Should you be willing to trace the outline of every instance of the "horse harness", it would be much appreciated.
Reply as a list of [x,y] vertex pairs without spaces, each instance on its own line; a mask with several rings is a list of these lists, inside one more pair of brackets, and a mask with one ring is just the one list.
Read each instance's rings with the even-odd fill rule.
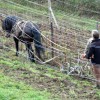
[[27,23],[27,21],[22,20],[20,21],[19,19],[13,27],[11,31],[11,33],[15,35],[15,37],[16,37],[22,40],[26,41],[33,42],[33,38],[29,36],[29,35],[24,32],[24,29]]

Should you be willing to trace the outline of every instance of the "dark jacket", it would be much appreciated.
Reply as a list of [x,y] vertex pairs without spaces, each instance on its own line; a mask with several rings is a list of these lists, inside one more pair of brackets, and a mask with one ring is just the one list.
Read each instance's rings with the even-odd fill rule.
[[[86,57],[87,59],[91,59],[91,62],[94,64],[100,64],[100,39],[95,39],[97,40],[93,40],[89,48],[89,51],[87,52]],[[93,56],[93,57],[92,58],[92,56]]]

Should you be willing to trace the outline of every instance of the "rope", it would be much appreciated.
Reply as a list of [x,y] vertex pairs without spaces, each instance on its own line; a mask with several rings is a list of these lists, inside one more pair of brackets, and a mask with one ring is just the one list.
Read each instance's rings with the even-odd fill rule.
[[[21,31],[27,35],[29,37],[40,43],[40,42],[35,39],[31,37],[27,34],[20,28],[18,24],[17,24]],[[51,42],[52,42],[51,40],[47,38],[42,34],[45,38]],[[59,45],[53,42],[54,44],[58,46],[63,47]],[[41,32],[39,31],[34,27],[39,33]],[[58,50],[58,49],[57,49],[53,47],[53,49]],[[25,21],[26,24],[28,21]],[[13,18],[13,20],[14,20],[14,19]],[[27,27],[28,27],[28,26],[27,25]],[[24,41],[23,40],[23,42],[24,42]],[[52,48],[52,47],[51,46],[51,48]],[[67,49],[67,48],[66,47],[66,49]],[[61,50],[59,50],[59,51],[60,51]]]
[[[35,39],[31,37],[23,31],[25,29],[22,30],[20,26],[19,25],[18,23],[17,25],[22,32],[23,33],[29,37],[30,38],[38,42],[39,44],[40,42]],[[32,23],[31,23],[34,28],[40,33],[39,29],[38,31],[37,29]],[[53,47],[49,46],[50,48],[54,48],[53,49],[58,51],[58,49],[57,49]],[[28,21],[25,21],[25,23],[24,28],[25,26]],[[57,45],[54,41],[53,44],[54,42],[57,46],[58,44]],[[49,38],[44,37],[47,39]],[[50,38],[49,41],[51,41]],[[42,33],[41,34],[44,36]],[[42,47],[41,45],[40,47]],[[27,25],[27,27],[28,27],[28,26]],[[59,51],[60,51],[61,50],[59,50]]]
[[[80,40],[81,44],[83,43],[81,42]],[[49,41],[51,42],[50,39]],[[57,43],[56,45],[58,46]],[[54,47],[49,47],[52,48]],[[56,47],[55,49],[57,50]],[[35,41],[36,41],[36,40],[35,39]],[[85,46],[85,43],[84,44]],[[61,46],[60,45],[60,47],[61,47]],[[71,47],[71,46],[70,45],[70,47]]]
[[[53,42],[55,45],[62,47],[62,46],[59,45]],[[42,34],[47,40],[49,38],[47,38]],[[50,40],[49,40],[50,42],[52,41]],[[21,31],[23,31],[22,29]],[[21,29],[21,28],[20,27],[20,29]],[[38,31],[38,30],[37,29],[37,31]],[[38,42],[38,41],[37,40],[37,42]],[[63,46],[63,48],[64,48],[64,47]],[[65,49],[66,49],[66,48],[65,47]]]
[[[55,56],[54,58],[52,58],[44,62],[42,62],[44,64],[44,63],[50,62],[52,60],[58,57],[58,56]],[[25,41],[21,40],[14,35],[13,35],[13,37],[16,37],[19,41],[22,41],[23,43],[27,43]],[[44,48],[44,47],[41,46],[36,44],[38,47],[41,47]],[[26,34],[23,30],[19,27],[20,29],[23,32]],[[32,38],[27,33],[28,37]],[[41,43],[35,39],[37,42]],[[61,56],[62,54],[58,55]],[[31,53],[34,53],[31,51]],[[36,58],[38,58],[40,60],[37,56]],[[32,39],[34,39],[33,37]],[[57,53],[56,51],[55,52]],[[19,26],[19,25],[17,24]],[[35,54],[34,54],[36,56]],[[27,23],[27,22],[26,22]],[[37,30],[38,31],[38,30]],[[54,49],[55,49],[55,48]],[[57,50],[57,49],[56,49]]]
[[[42,36],[46,39],[51,42],[57,46],[61,47],[63,49],[69,50],[66,48],[61,46],[47,38],[41,33]],[[35,39],[31,37],[27,34],[19,27],[21,31],[31,38],[40,43],[40,42]],[[33,26],[36,30],[40,33],[39,29],[38,31],[37,28]],[[26,23],[27,23],[27,22],[26,21]],[[32,25],[33,25],[33,24],[32,23]]]
[[[62,55],[56,56],[44,62],[39,58],[37,56],[34,52],[27,48],[30,52],[34,54],[34,56],[39,60],[34,59],[37,61],[41,64],[45,64],[55,59],[56,58],[57,58]],[[10,49],[10,50],[15,52],[17,52],[12,49],[4,45],[2,46]],[[23,41],[21,40],[15,36],[13,37],[17,38],[19,41]],[[20,53],[18,53],[24,56],[25,58],[25,55],[24,55]],[[23,43],[26,43],[24,40]],[[32,59],[34,58],[29,57]],[[12,36],[13,36],[13,35],[12,34]]]

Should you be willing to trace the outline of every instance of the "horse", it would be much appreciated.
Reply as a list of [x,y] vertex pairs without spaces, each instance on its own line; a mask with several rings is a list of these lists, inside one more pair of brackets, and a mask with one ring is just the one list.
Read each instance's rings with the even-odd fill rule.
[[18,56],[19,52],[19,41],[23,42],[25,44],[27,52],[28,52],[28,57],[31,62],[35,62],[35,57],[33,52],[34,52],[33,48],[32,47],[32,43],[34,42],[35,51],[38,58],[42,60],[41,52],[42,54],[44,51],[43,45],[41,41],[41,33],[37,24],[32,23],[31,21],[27,21],[23,20],[17,16],[8,16],[2,20],[2,28],[5,32],[6,30],[6,36],[7,38],[13,36],[14,42],[15,42],[16,52],[16,56]]

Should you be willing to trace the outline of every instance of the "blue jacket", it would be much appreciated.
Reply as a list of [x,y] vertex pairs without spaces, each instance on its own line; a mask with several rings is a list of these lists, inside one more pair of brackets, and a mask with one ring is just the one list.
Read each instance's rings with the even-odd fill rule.
[[[86,54],[86,58],[89,59],[91,59],[91,62],[94,64],[100,64],[100,39],[95,39],[97,40],[93,40],[89,48],[89,50]],[[93,56],[93,57],[92,58],[92,56]]]

